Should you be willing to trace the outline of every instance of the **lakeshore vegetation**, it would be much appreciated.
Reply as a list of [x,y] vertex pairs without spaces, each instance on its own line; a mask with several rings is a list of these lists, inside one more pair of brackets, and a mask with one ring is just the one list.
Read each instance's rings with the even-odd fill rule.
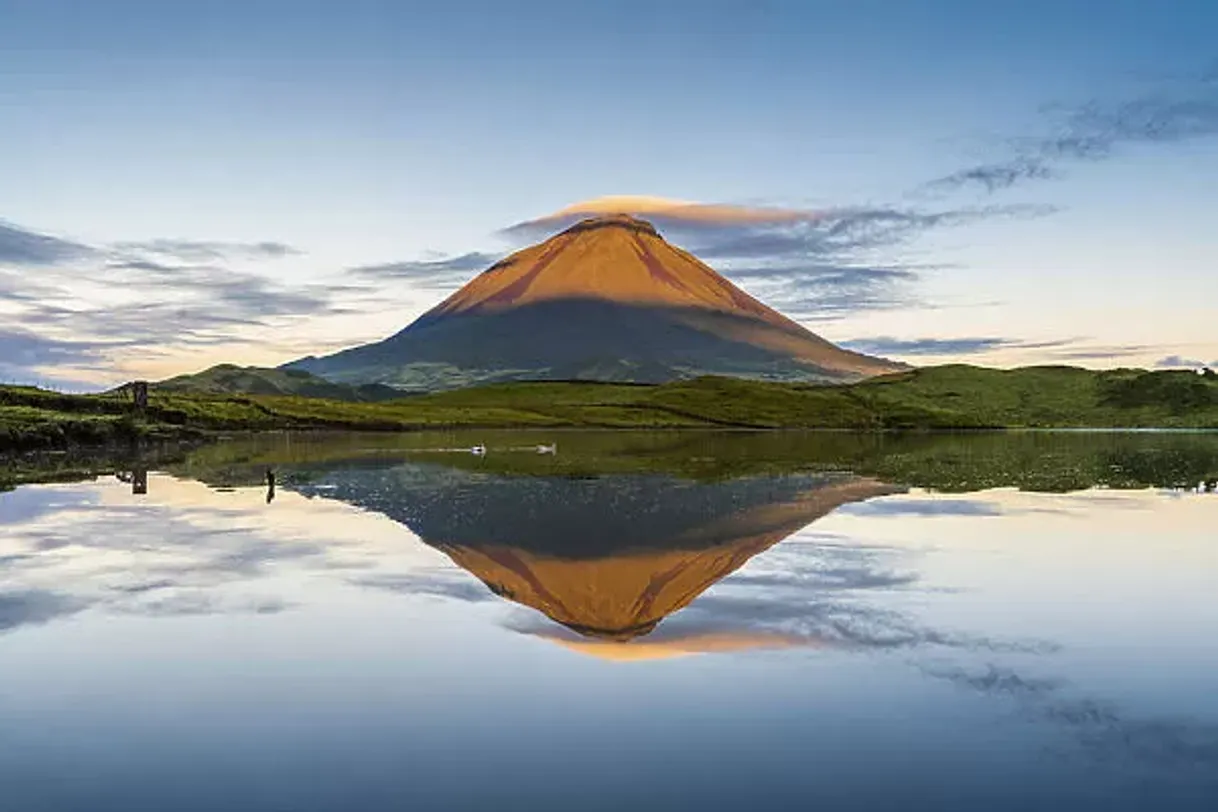
[[[1071,367],[1028,367],[1003,371],[960,364],[916,369],[845,385],[798,384],[712,377],[655,385],[578,382],[519,382],[386,399],[386,391],[326,386],[311,376],[281,376],[277,370],[226,367],[152,386],[147,408],[137,414],[126,390],[80,396],[24,387],[0,387],[0,451],[201,439],[235,433],[290,430],[401,431],[468,428],[743,429],[828,429],[862,431],[1109,428],[1218,429],[1218,376],[1211,372],[1122,370],[1094,371]],[[323,391],[328,397],[305,396]]]

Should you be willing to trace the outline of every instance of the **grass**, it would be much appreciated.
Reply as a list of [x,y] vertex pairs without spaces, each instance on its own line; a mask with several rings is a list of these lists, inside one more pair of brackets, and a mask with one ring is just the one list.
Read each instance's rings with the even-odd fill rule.
[[748,429],[833,429],[859,431],[1061,428],[1218,428],[1218,379],[1181,371],[1146,372],[1139,370],[1091,371],[1068,367],[1032,367],[1008,371],[953,365],[915,370],[848,385],[791,384],[726,378],[702,378],[656,386],[582,382],[508,383],[377,402],[350,402],[293,395],[215,394],[154,389],[145,415],[135,416],[127,399],[120,394],[70,395],[29,388],[0,387],[0,450],[65,447],[274,430],[408,431],[465,428],[598,428],[631,429],[727,428]]

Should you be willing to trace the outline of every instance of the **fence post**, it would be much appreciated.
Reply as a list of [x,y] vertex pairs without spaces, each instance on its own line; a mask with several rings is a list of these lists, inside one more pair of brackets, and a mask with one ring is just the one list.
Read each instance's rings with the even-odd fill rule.
[[146,411],[148,404],[148,381],[134,381],[132,384],[132,390],[133,402],[135,411],[141,414]]

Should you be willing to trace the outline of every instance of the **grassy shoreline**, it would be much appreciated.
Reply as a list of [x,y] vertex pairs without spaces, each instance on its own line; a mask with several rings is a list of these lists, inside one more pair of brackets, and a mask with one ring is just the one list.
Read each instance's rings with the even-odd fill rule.
[[0,452],[194,441],[230,435],[275,431],[404,432],[443,429],[656,429],[901,431],[1218,429],[1218,380],[1188,372],[1092,371],[1068,367],[1032,367],[1006,371],[954,365],[915,370],[848,385],[807,385],[708,377],[654,386],[581,382],[547,382],[503,384],[374,402],[351,402],[299,396],[153,390],[147,411],[138,416],[124,394],[71,395],[30,388],[0,387]]

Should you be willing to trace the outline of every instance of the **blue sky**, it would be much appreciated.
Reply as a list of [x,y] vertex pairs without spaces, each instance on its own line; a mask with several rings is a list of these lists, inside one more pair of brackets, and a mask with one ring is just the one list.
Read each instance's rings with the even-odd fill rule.
[[1218,6],[1210,2],[663,2],[657,3],[75,2],[0,0],[0,378],[98,384],[192,370],[221,360],[267,364],[379,338],[401,328],[489,258],[520,245],[503,229],[605,195],[642,195],[696,202],[828,212],[826,219],[746,234],[733,222],[714,234],[673,224],[665,232],[744,286],[831,339],[919,363],[1145,365],[1218,361],[1213,299],[1218,258]]

